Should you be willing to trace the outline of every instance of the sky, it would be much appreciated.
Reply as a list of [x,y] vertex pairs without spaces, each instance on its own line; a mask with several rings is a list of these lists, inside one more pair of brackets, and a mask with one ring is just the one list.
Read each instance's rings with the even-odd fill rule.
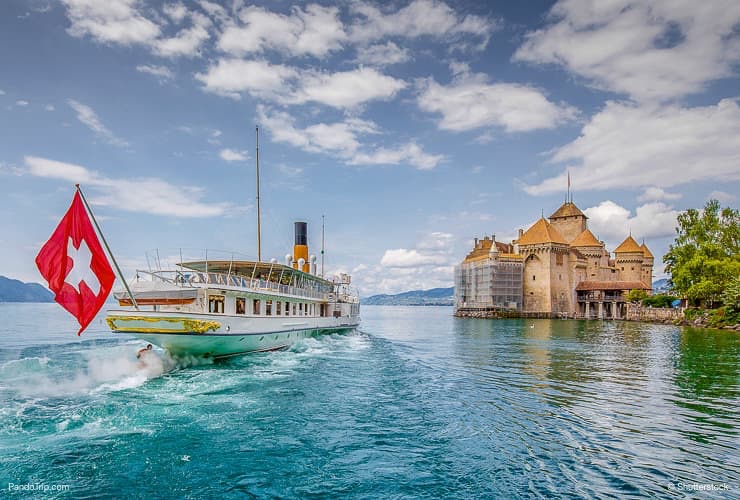
[[472,248],[473,238],[491,235],[504,242],[563,204],[570,175],[574,202],[589,216],[589,228],[612,250],[629,234],[648,245],[656,256],[655,276],[663,276],[662,258],[675,233],[676,216],[683,210],[702,207],[711,197],[736,208],[740,191],[740,1],[688,1],[572,0],[545,2],[404,0],[376,2],[357,0],[303,3],[190,0],[157,2],[134,0],[4,0],[0,5],[0,191],[0,275],[43,283],[33,259],[70,204],[79,182],[125,275],[198,256],[256,258],[255,127],[259,126],[263,260],[282,259],[292,250],[294,220],[308,221],[310,254],[320,253],[322,214],[326,222],[326,274],[349,271],[362,296],[453,285],[453,269]]

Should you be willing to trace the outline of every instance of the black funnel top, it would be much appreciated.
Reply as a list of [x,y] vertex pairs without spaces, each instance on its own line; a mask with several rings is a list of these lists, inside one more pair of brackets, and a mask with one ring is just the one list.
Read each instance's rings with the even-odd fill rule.
[[303,245],[307,246],[307,222],[295,222],[295,245]]

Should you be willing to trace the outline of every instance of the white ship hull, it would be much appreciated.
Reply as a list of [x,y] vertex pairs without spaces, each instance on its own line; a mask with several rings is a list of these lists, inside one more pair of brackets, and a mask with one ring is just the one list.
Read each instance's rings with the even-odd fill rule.
[[158,346],[177,356],[188,355],[218,358],[263,351],[280,349],[306,338],[323,334],[350,331],[359,324],[359,317],[248,317],[219,314],[201,314],[176,312],[154,311],[109,310],[107,318],[108,323],[113,332],[128,334]]

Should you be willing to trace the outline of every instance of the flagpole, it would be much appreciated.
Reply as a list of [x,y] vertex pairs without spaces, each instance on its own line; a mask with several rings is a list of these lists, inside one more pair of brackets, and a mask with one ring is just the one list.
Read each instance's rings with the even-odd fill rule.
[[89,206],[83,192],[82,191],[79,184],[75,184],[77,191],[80,195],[88,214],[92,220],[98,233],[117,272],[120,280],[121,280],[136,310],[139,310],[138,305],[129,287],[127,282],[122,273],[120,268],[117,263],[103,234],[92,211]]

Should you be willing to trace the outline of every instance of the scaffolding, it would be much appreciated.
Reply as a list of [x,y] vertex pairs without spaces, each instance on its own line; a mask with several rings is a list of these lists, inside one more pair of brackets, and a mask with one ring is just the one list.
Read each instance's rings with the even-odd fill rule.
[[471,262],[465,262],[455,267],[455,309],[460,310],[510,310],[521,311],[523,290],[522,283],[522,273],[523,265],[521,260],[505,260],[494,258],[489,258]]

